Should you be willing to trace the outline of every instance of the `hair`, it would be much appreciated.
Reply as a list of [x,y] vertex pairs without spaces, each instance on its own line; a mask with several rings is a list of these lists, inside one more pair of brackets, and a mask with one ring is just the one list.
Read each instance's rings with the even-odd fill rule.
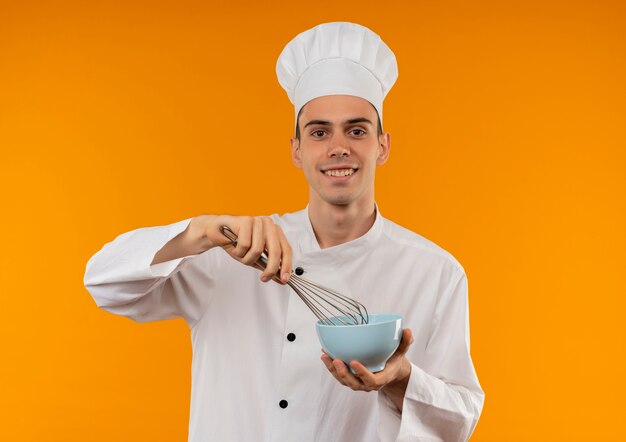
[[[302,106],[298,113],[297,120],[296,119],[295,137],[299,142],[300,140],[300,135],[299,122],[300,116],[304,107],[305,106]],[[372,104],[376,112],[377,118],[377,132],[378,136],[382,135],[382,126],[380,118],[376,109]]]

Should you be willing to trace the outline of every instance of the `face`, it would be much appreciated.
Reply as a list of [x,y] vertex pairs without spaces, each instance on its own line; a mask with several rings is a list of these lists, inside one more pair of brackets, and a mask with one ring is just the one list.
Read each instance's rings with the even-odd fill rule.
[[386,163],[390,148],[390,137],[388,133],[377,136],[377,111],[367,100],[357,97],[344,95],[320,96],[308,102],[302,109],[298,123],[300,128],[300,142],[295,138],[291,139],[292,158],[295,165],[302,169],[309,185],[311,203],[323,202],[333,205],[346,205],[364,203],[374,200],[374,182],[376,167]]

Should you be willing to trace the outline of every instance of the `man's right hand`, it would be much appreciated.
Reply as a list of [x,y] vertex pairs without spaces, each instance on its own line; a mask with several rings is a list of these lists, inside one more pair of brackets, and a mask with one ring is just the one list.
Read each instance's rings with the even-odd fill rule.
[[[254,267],[261,254],[266,251],[268,256],[267,265],[260,275],[261,281],[266,282],[272,279],[283,284],[289,280],[292,268],[292,250],[281,228],[268,217],[262,216],[257,217],[245,216],[215,215],[202,215],[198,219],[209,248],[220,246],[230,255],[239,262]],[[220,226],[228,226],[238,236],[237,247],[233,246],[232,242],[221,233]],[[280,269],[281,275],[277,275]]]

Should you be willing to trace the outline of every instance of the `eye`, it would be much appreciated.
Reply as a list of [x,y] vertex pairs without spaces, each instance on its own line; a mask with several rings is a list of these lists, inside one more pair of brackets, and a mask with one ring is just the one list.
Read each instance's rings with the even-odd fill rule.
[[353,135],[357,136],[361,136],[365,134],[366,132],[364,130],[360,129],[354,129],[350,131]]
[[312,132],[311,135],[315,137],[319,137],[323,136],[324,133],[325,135],[325,131],[323,130],[316,130]]

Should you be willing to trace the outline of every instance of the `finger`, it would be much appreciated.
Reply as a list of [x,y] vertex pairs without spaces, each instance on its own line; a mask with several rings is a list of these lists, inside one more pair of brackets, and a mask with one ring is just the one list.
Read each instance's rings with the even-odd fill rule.
[[326,367],[331,373],[334,372],[334,367],[332,361],[332,360],[327,354],[323,353],[320,358]]
[[410,329],[404,329],[403,332],[401,341],[398,347],[394,353],[390,358],[388,362],[404,356],[408,350],[413,341],[412,334]]
[[321,357],[322,360],[326,366],[326,367],[333,377],[340,383],[345,386],[346,385],[342,379],[338,377],[336,369],[332,359],[328,355],[324,353]]
[[401,341],[398,347],[394,353],[387,362],[387,365],[394,365],[398,363],[398,361],[405,357],[405,355],[412,344],[414,340],[412,335],[412,331],[408,328],[403,330],[403,333]]
[[280,265],[281,251],[280,243],[278,237],[273,221],[269,218],[263,218],[264,226],[265,244],[268,254],[268,259],[266,269],[262,272],[261,280],[265,282],[268,281],[275,276],[278,271]]
[[335,362],[339,360],[332,360],[331,364],[332,366],[332,370],[331,372],[332,374],[338,382],[345,386],[349,386],[346,382],[343,377],[343,373],[341,374],[340,375],[340,371],[345,369],[345,367],[342,361],[337,362]]
[[282,229],[278,226],[276,226],[279,237],[280,244],[282,252],[281,263],[280,262],[281,270],[281,279],[284,283],[288,282],[291,274],[292,268],[292,249]]
[[252,223],[251,246],[247,253],[241,258],[241,262],[247,265],[253,265],[259,258],[263,252],[264,248],[264,242],[263,225],[262,221],[258,217],[254,217]]
[[355,376],[351,373],[346,365],[339,359],[335,359],[333,362],[336,372],[337,376],[336,377],[345,385],[356,391],[360,391],[364,389],[363,383]]
[[244,257],[248,251],[251,245],[253,222],[252,217],[239,217],[239,229],[236,233],[238,237],[237,241],[237,245],[233,251],[234,256],[240,259]]
[[395,353],[397,353],[401,354],[399,355],[403,355],[406,353],[413,342],[414,341],[411,329],[407,328],[406,327],[403,331],[402,338],[399,346]]
[[361,381],[364,385],[366,390],[370,391],[380,389],[382,386],[378,376],[376,375],[379,373],[373,373],[368,370],[364,365],[357,361],[351,361],[349,365],[355,372],[355,377]]

